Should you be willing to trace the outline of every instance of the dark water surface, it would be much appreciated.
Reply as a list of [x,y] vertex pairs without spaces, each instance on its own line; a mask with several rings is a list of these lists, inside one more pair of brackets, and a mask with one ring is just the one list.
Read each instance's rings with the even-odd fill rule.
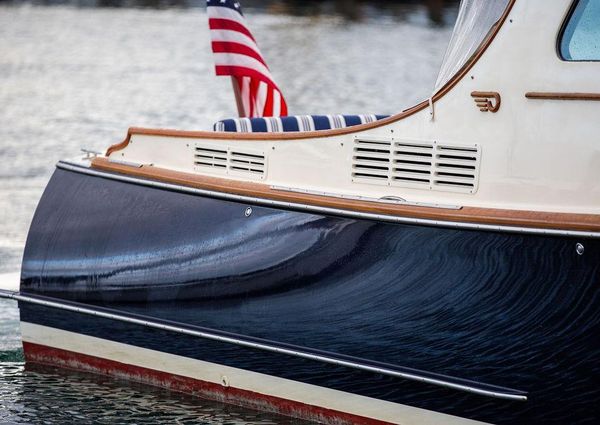
[[[5,274],[18,272],[27,232],[36,204],[57,160],[78,155],[80,147],[101,150],[123,138],[128,126],[166,127],[192,130],[207,129],[218,119],[234,116],[235,106],[228,79],[214,77],[205,12],[201,8],[151,9],[81,8],[59,6],[4,5],[0,2],[0,205],[0,288],[6,279]],[[451,22],[455,12],[452,1],[441,9],[442,19],[432,19],[432,8],[416,2],[348,2],[360,14],[350,18],[339,12],[339,2],[303,2],[279,2],[253,2],[245,14],[293,113],[395,113],[429,96],[452,28],[439,22]],[[25,369],[21,347],[16,303],[0,300],[0,423],[138,423],[275,424],[301,423],[284,418],[231,407],[171,392],[85,374],[66,372],[48,368]]]
[[218,424],[309,424],[305,422],[277,415],[251,411],[157,388],[150,387],[135,383],[118,381],[111,378],[37,365],[25,365],[21,362],[3,362],[0,371],[3,380],[2,403],[0,407],[0,421],[8,423],[24,423],[39,424],[56,423],[107,424],[126,423],[137,424],[166,423],[185,424],[189,423]]

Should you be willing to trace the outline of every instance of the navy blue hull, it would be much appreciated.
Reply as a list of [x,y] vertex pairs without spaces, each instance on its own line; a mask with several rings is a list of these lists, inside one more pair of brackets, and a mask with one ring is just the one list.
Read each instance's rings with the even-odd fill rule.
[[[600,417],[597,405],[600,400],[600,241],[595,240],[412,226],[270,208],[157,189],[57,169],[41,201],[30,229],[22,269],[22,291],[119,309],[123,311],[297,345],[521,390],[529,394],[526,402],[500,400],[306,360],[167,333],[138,326],[21,303],[21,320],[112,340],[460,416],[497,423],[596,423]],[[576,254],[576,242],[584,243],[585,255]],[[246,207],[252,206],[252,215],[245,217]]]

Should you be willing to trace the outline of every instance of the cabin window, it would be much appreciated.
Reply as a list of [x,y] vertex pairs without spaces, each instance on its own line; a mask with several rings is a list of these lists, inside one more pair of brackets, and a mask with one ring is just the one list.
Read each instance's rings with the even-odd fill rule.
[[564,28],[560,42],[560,54],[563,59],[569,61],[600,61],[600,0],[579,0],[575,5],[569,18]]

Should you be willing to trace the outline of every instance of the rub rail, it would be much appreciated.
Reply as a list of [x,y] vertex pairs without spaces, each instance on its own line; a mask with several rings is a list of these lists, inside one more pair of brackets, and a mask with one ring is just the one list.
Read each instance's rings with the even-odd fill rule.
[[191,326],[171,321],[159,320],[146,316],[47,297],[35,295],[28,295],[6,290],[0,290],[0,298],[12,299],[20,302],[33,304],[93,316],[196,337],[274,353],[282,354],[363,371],[385,375],[494,398],[516,401],[527,401],[527,392],[491,385],[443,375],[344,355],[257,338],[196,326]]

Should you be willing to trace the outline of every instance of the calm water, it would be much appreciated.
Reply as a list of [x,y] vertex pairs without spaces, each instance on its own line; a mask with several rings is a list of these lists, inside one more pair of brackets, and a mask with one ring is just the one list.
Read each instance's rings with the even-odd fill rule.
[[[234,116],[235,106],[228,79],[213,77],[205,12],[201,8],[161,10],[20,6],[0,6],[0,211],[0,274],[18,271],[28,227],[37,202],[57,160],[76,155],[81,147],[100,150],[124,138],[127,126],[142,126],[208,130],[216,119]],[[451,29],[448,25],[433,25],[427,8],[413,3],[380,9],[363,8],[358,20],[332,13],[300,13],[288,16],[286,8],[246,9],[246,16],[293,113],[394,113],[429,96]],[[164,391],[83,374],[73,374],[47,368],[26,369],[22,360],[16,303],[0,300],[0,423],[124,423],[171,422],[269,424],[301,423],[272,415],[260,414]],[[443,10],[446,21],[451,21],[456,11],[450,6]]]

